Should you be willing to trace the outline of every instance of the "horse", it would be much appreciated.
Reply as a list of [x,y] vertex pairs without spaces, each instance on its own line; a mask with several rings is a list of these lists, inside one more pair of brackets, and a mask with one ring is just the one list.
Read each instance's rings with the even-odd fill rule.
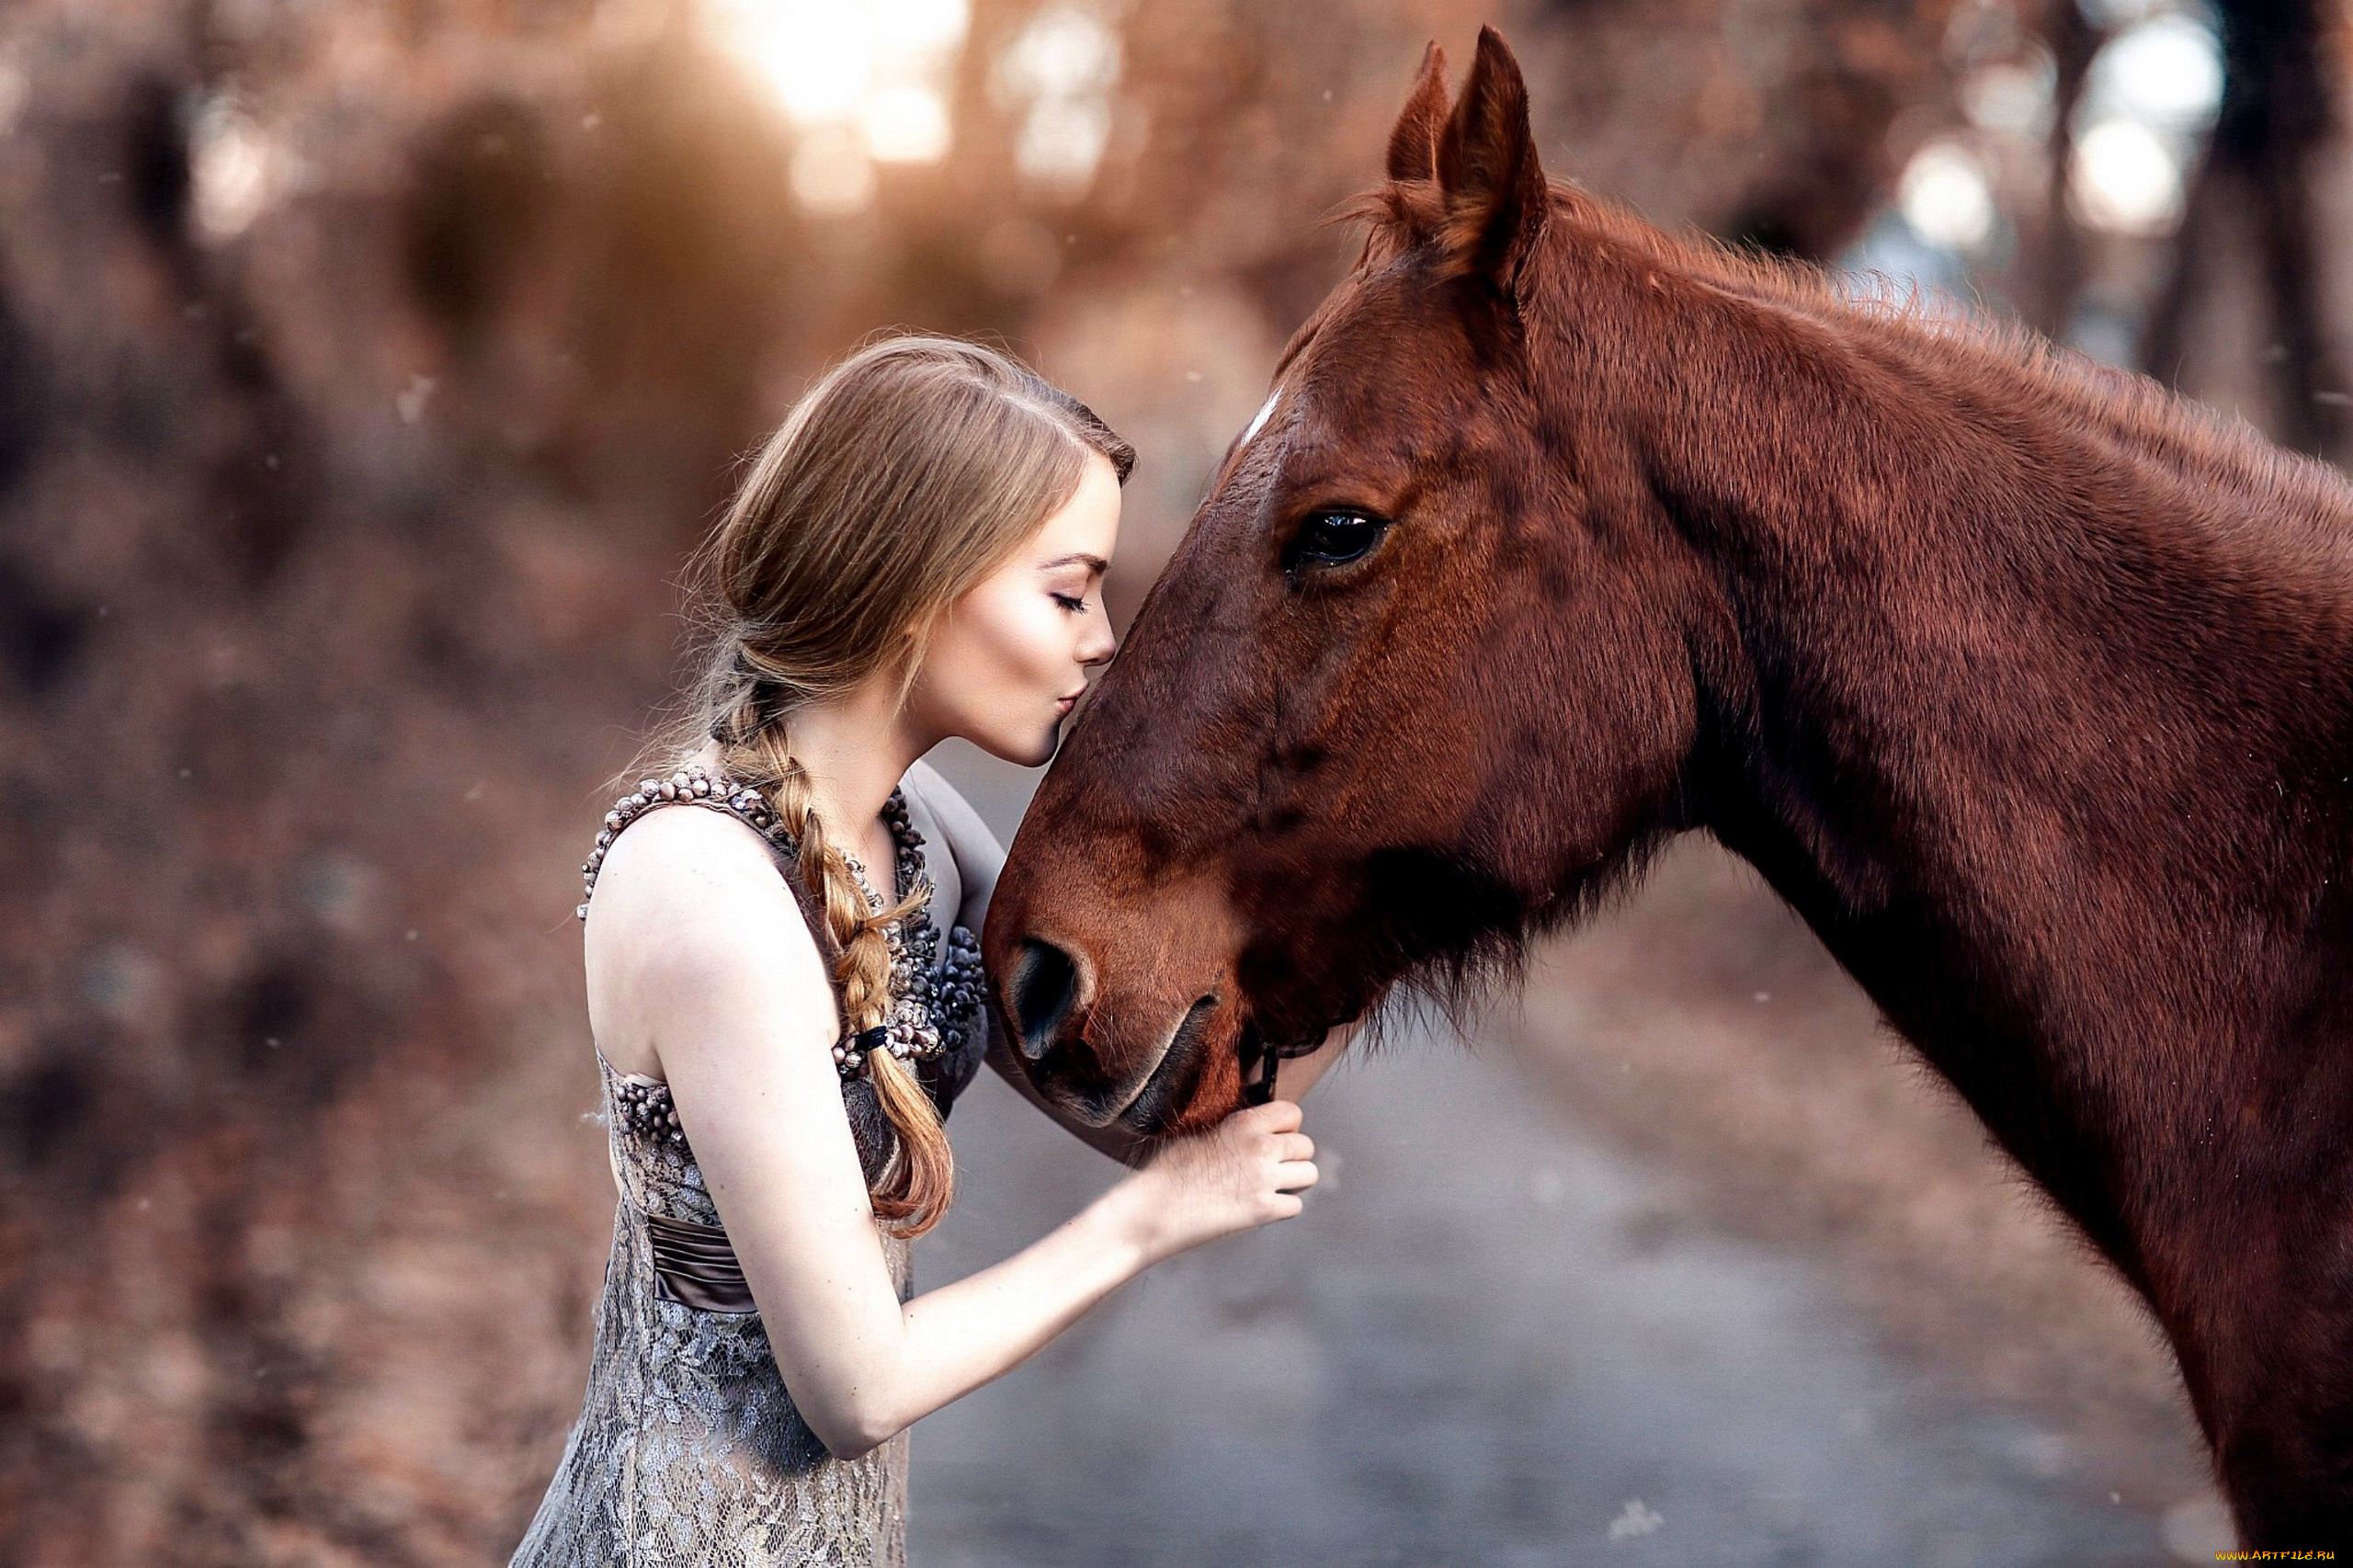
[[1434,44],[1387,145],[1387,180],[1350,210],[1366,224],[1361,256],[1282,352],[1267,404],[1234,445],[1117,656],[1077,713],[1010,851],[984,936],[1010,1056],[1038,1093],[1079,1122],[1147,1139],[1213,1124],[1335,1024],[1369,1017],[1397,986],[1472,987],[1631,881],[1668,836],[1702,831],[1755,865],[1996,1141],[2141,1296],[2167,1338],[2245,1542],[2308,1550],[2353,1535],[2353,487],[2156,386],[2010,331],[1846,291],[1819,271],[1662,230],[1541,169],[1513,54],[1487,29],[1458,98]]

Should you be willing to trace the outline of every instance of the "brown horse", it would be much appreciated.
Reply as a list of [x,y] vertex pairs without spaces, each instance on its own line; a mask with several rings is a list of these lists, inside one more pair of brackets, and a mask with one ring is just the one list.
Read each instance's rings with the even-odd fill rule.
[[2353,1544],[2353,493],[2335,475],[2127,378],[2010,336],[1847,302],[1821,278],[1659,232],[1540,172],[1517,64],[1492,31],[1451,106],[1435,49],[1393,134],[1362,258],[1286,349],[1267,409],[1241,439],[1044,783],[997,891],[986,945],[1021,1058],[1037,1088],[1084,1120],[1147,1134],[1201,1127],[1233,1108],[1268,1057],[1371,1009],[1401,980],[1460,982],[1582,912],[1672,833],[1703,829],[1754,864],[2147,1302],[2167,1333],[2248,1544],[2294,1549]]

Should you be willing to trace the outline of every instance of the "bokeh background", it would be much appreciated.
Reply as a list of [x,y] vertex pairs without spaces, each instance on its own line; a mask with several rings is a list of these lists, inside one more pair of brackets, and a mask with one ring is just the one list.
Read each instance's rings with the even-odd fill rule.
[[[1168,551],[1286,337],[1352,255],[1325,215],[1368,183],[1427,39],[1463,63],[1481,21],[1503,25],[1527,64],[1547,165],[1651,215],[2029,324],[2242,415],[2287,445],[2345,460],[2353,285],[2343,0],[86,0],[0,6],[0,1559],[35,1568],[91,1564],[462,1564],[506,1560],[578,1403],[610,1211],[571,915],[585,840],[680,670],[677,573],[746,453],[829,358],[891,324],[989,335],[1078,392],[1142,449],[1110,598],[1123,617]],[[2200,1562],[2229,1540],[2165,1356],[2126,1296],[2058,1227],[1752,875],[1693,841],[1619,910],[1541,954],[1527,994],[1459,1039],[1416,1026],[1310,1101],[1336,1170],[1308,1218],[1172,1265],[1017,1373],[918,1428],[915,1543],[921,1564]],[[935,1284],[1019,1244],[1109,1180],[1111,1168],[984,1081],[956,1118],[964,1196],[917,1264]],[[962,752],[942,761],[1008,833],[1027,778]]]

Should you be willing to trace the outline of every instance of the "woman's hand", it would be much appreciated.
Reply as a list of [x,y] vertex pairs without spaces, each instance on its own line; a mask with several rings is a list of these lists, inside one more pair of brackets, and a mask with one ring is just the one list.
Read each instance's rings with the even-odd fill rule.
[[1210,1132],[1170,1142],[1145,1167],[1108,1194],[1146,1261],[1159,1261],[1219,1237],[1298,1215],[1304,1206],[1300,1194],[1318,1181],[1313,1141],[1299,1130],[1302,1112],[1294,1102],[1278,1100],[1235,1112]]

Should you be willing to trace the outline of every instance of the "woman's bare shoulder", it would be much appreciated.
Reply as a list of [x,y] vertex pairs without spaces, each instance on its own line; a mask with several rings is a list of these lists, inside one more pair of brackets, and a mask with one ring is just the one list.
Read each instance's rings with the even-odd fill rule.
[[649,811],[614,838],[599,869],[590,904],[590,922],[609,903],[634,911],[678,915],[715,901],[797,910],[773,851],[755,828],[729,812],[700,806],[675,806]]
[[586,919],[586,963],[592,1028],[615,1066],[633,1070],[617,1055],[660,1055],[659,1037],[678,1026],[706,1029],[721,1020],[712,1015],[783,1006],[830,1011],[831,994],[814,938],[764,838],[741,820],[710,808],[680,806],[651,811],[615,837],[599,869]]

